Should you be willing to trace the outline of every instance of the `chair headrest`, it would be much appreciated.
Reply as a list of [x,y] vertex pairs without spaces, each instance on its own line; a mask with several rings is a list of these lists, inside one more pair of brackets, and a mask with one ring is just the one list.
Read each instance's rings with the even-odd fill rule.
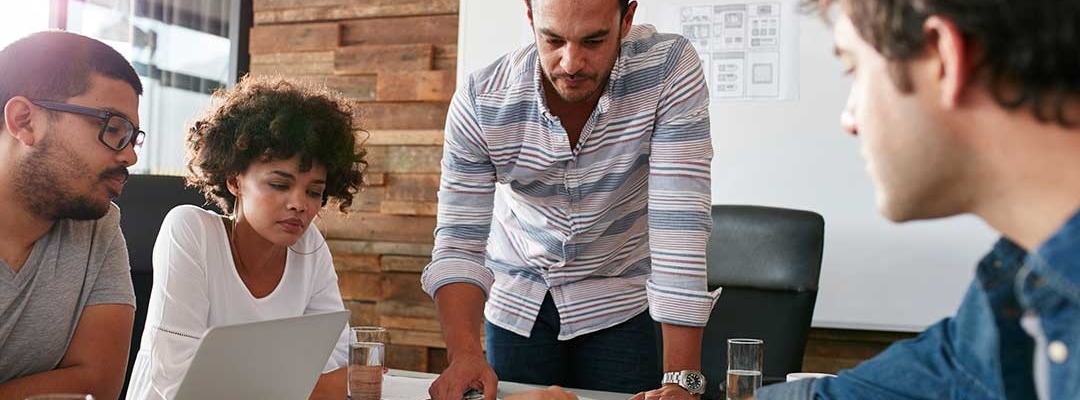
[[717,205],[712,208],[713,228],[708,247],[708,286],[736,286],[776,290],[817,291],[824,237],[824,220],[821,215],[809,211],[757,206],[735,205]]

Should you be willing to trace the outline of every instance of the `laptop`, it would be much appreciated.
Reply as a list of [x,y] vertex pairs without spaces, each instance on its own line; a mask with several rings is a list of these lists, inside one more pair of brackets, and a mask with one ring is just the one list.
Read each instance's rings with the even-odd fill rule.
[[177,390],[174,400],[230,399],[234,400],[307,399],[344,329],[349,316],[349,311],[331,312],[210,328],[203,337],[188,369]]

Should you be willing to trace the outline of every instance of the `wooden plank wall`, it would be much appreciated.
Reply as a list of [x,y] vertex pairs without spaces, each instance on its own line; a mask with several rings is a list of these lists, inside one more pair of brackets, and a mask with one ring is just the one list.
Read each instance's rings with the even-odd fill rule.
[[[335,260],[342,295],[352,314],[352,325],[381,325],[390,329],[391,339],[388,361],[391,367],[419,371],[441,372],[446,366],[446,352],[431,300],[419,288],[419,273],[430,259],[434,230],[444,119],[455,84],[458,25],[458,0],[254,0],[255,25],[250,34],[251,74],[281,76],[326,85],[337,90],[359,105],[358,123],[369,152],[368,185],[356,199],[348,218],[328,209],[317,224],[326,235]],[[875,332],[813,329],[807,348],[804,371],[836,372],[876,354],[890,343],[912,335]]]
[[434,231],[444,122],[455,84],[458,22],[458,0],[253,0],[255,25],[250,32],[251,74],[274,75],[325,85],[337,90],[358,105],[357,121],[368,150],[367,185],[355,200],[349,216],[325,209],[316,225],[325,233],[333,253],[343,299],[352,313],[352,325],[380,325],[390,329],[389,367],[440,373],[446,364],[446,352],[431,299],[420,290],[419,273],[430,259]]

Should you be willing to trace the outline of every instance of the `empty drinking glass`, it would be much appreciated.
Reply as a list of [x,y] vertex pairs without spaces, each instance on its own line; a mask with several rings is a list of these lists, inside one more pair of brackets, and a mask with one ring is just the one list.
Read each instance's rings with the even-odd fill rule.
[[369,326],[351,327],[350,354],[347,374],[349,398],[353,400],[380,400],[383,374],[386,363],[385,356],[385,349],[388,339],[387,331],[381,327]]
[[758,339],[729,339],[727,354],[728,359],[727,370],[726,395],[727,400],[739,400],[753,398],[756,394],[756,390],[762,386],[763,356],[763,341]]

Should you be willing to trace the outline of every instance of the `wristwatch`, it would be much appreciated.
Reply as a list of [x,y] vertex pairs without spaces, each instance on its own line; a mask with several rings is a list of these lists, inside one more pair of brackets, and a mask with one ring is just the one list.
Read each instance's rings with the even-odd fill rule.
[[705,393],[706,382],[706,378],[700,371],[690,370],[685,370],[681,371],[677,371],[665,372],[660,385],[672,383],[676,384],[686,390],[691,394],[698,395]]

